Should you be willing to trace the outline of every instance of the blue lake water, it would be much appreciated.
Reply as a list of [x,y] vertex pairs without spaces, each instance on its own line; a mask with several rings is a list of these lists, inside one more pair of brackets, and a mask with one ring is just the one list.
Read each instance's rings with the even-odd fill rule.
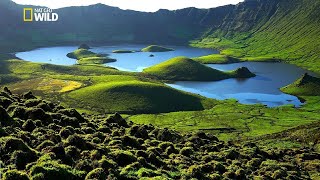
[[[293,82],[307,71],[293,65],[282,63],[250,62],[241,62],[243,63],[209,65],[207,66],[224,71],[233,70],[240,67],[246,67],[257,75],[256,77],[247,79],[230,79],[213,82],[204,82],[182,81],[167,85],[177,89],[202,95],[203,96],[222,100],[232,98],[237,99],[240,103],[249,104],[253,104],[260,103],[272,107],[289,104],[292,104],[298,107],[303,104],[297,97],[283,93],[278,89]],[[120,70],[140,72],[145,68],[152,66],[174,57],[181,56],[194,57],[217,53],[219,52],[211,49],[201,49],[188,47],[174,46],[167,46],[175,49],[175,51],[163,52],[141,52],[121,54],[112,53],[113,50],[133,50],[138,51],[147,45],[116,45],[114,46],[106,46],[94,47],[90,50],[97,53],[106,53],[117,60],[116,62],[108,63],[105,65],[117,68]],[[48,63],[60,65],[71,65],[76,64],[76,60],[66,57],[66,54],[75,50],[77,46],[64,46],[62,47],[55,47],[41,48],[25,52],[16,53],[16,56],[22,59],[34,62]],[[149,57],[152,53],[155,57]]]
[[293,65],[282,63],[258,62],[241,62],[243,63],[225,64],[212,64],[207,66],[217,69],[225,71],[233,70],[242,67],[246,67],[258,76],[246,79],[229,79],[213,82],[195,82],[191,81],[185,82],[180,81],[173,84],[167,84],[170,86],[182,90],[202,95],[211,98],[220,99],[220,100],[233,98],[244,104],[255,104],[260,103],[272,107],[289,104],[293,104],[297,107],[303,104],[297,97],[283,93],[278,89],[293,82],[307,72],[311,74],[312,73]]
[[[163,52],[146,52],[124,53],[112,53],[112,51],[117,50],[130,50],[139,51],[148,45],[115,45],[113,46],[108,46],[92,47],[91,51],[98,53],[109,54],[110,57],[116,59],[116,62],[108,63],[105,65],[109,66],[114,67],[120,70],[130,71],[141,72],[144,68],[149,67],[174,57],[179,56],[196,57],[211,54],[219,52],[212,49],[202,49],[189,47],[179,46],[165,46],[167,47],[175,49],[175,51]],[[73,51],[78,48],[75,46],[65,46],[63,47],[55,47],[41,48],[30,51],[16,53],[16,56],[22,59],[34,62],[38,62],[55,64],[60,65],[71,65],[76,64],[76,60],[66,57],[66,54]],[[152,54],[155,57],[148,57]]]

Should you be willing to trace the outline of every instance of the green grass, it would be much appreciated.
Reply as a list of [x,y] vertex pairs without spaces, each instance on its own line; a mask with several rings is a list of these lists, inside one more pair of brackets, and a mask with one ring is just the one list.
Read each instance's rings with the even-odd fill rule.
[[[130,79],[120,81],[115,77],[114,80],[109,82],[99,83],[71,92],[68,96],[68,100],[74,100],[78,104],[90,109],[97,109],[100,111],[110,112],[139,113],[153,113],[187,110],[201,110],[205,108],[205,101],[209,101],[204,98],[179,91],[159,83],[144,82]],[[213,99],[212,102],[216,102]]]
[[176,57],[151,67],[144,69],[143,72],[150,75],[154,76],[160,79],[166,80],[183,81],[215,81],[230,78],[239,77],[243,78],[255,76],[247,70],[244,74],[240,72],[240,69],[233,71],[227,72],[223,72],[206,66],[200,63],[188,58],[184,57]]
[[146,47],[141,50],[143,52],[162,52],[173,51],[175,50],[171,48],[167,48],[162,46],[155,45],[151,45],[147,47]]
[[311,76],[307,74],[304,74],[304,75],[293,83],[284,87],[281,88],[281,92],[282,91],[286,93],[295,95],[300,96],[320,96],[320,78],[318,78]]
[[[164,112],[184,110],[201,110],[211,106],[212,103],[217,101],[182,92],[171,88],[161,83],[145,78],[143,74],[126,72],[120,71],[112,68],[95,65],[84,65],[62,66],[47,64],[34,63],[16,59],[0,60],[0,64],[3,68],[0,71],[0,79],[1,85],[10,87],[15,92],[22,93],[33,89],[36,95],[48,98],[56,102],[60,102],[66,106],[73,106],[85,111],[105,113],[106,112],[114,112],[116,111],[129,113],[148,112]],[[163,99],[170,99],[164,102]],[[69,96],[68,91],[72,91]],[[175,94],[175,98],[170,97]],[[43,86],[43,88],[38,87]]]
[[112,51],[112,53],[133,53],[136,51],[128,50],[116,50]]
[[248,6],[244,5],[243,9],[239,10],[237,15],[233,18],[226,18],[223,22],[220,29],[213,29],[210,33],[190,42],[191,46],[211,48],[216,48],[220,50],[221,54],[245,60],[264,61],[274,61],[279,60],[291,63],[315,72],[320,73],[319,49],[320,45],[319,37],[320,33],[319,15],[320,10],[319,8],[320,2],[316,0],[304,0],[300,1],[294,0],[290,5],[285,1],[278,1],[273,4],[266,2],[260,2],[259,8],[265,9],[265,12],[256,11],[257,6]]
[[1,68],[0,70],[0,74],[5,75],[9,75],[24,79],[26,78],[43,76],[50,75],[66,74],[73,75],[105,75],[134,74],[136,73],[125,72],[117,70],[114,68],[97,65],[79,65],[67,66],[63,66],[48,64],[34,63],[21,60],[17,59],[11,59],[5,60],[0,61]]
[[87,58],[82,58],[78,60],[77,61],[78,64],[103,64],[111,62],[115,62],[116,60],[111,58],[105,57],[85,57]]
[[306,147],[311,147],[315,148],[319,153],[320,151],[317,146],[319,145],[318,138],[319,140],[320,136],[319,127],[320,123],[319,121],[315,121],[315,122],[308,124],[298,126],[278,133],[267,135],[260,137],[256,138],[256,141],[261,145],[267,146],[268,147],[289,148],[305,146]]
[[67,54],[67,57],[75,59],[79,59],[78,60],[83,58],[94,57],[102,57],[102,56],[86,49],[78,49],[72,52]]
[[115,62],[116,60],[117,59],[113,59],[106,56],[108,55],[98,54],[93,52],[88,50],[89,49],[78,49],[73,52],[67,54],[67,57],[75,59],[77,59],[77,63],[80,64],[103,64],[111,62]]
[[[210,109],[200,111],[180,112],[176,112],[156,114],[146,114],[131,116],[129,118],[132,122],[143,124],[153,124],[157,126],[171,128],[184,132],[203,130],[213,134],[224,140],[245,140],[248,138],[258,137],[264,135],[280,132],[297,126],[320,121],[320,116],[318,112],[320,107],[298,109],[288,106],[273,108],[268,108],[262,105],[243,105],[236,102],[228,100],[228,101],[219,102],[219,104]],[[319,97],[317,97],[317,98],[319,102]]]
[[231,63],[240,62],[240,60],[225,55],[219,54],[213,54],[209,55],[199,57],[193,58],[192,58],[193,60],[204,64],[226,64]]
[[[54,101],[59,102],[64,101],[63,98],[64,92],[75,89],[74,87],[79,88],[79,86],[84,87],[92,83],[108,81],[108,76],[112,77],[114,75],[120,79],[123,77],[132,77],[132,79],[136,79],[138,73],[133,73],[120,71],[113,68],[96,65],[83,65],[63,66],[47,64],[35,63],[25,61],[17,59],[7,59],[14,57],[1,55],[0,66],[2,67],[0,70],[0,86],[2,87],[7,86],[12,88],[14,92],[20,93],[27,92],[32,89],[34,90],[36,95],[48,98]],[[61,102],[65,105],[68,105],[64,102]]]
[[[130,116],[130,120],[140,123],[152,124],[160,126],[173,128],[184,132],[195,131],[202,129],[208,129],[205,131],[215,133],[224,140],[252,137],[279,132],[300,125],[320,120],[317,109],[320,109],[320,101],[318,96],[308,97],[301,97],[308,100],[306,104],[302,109],[296,109],[292,107],[278,108],[267,108],[263,106],[253,105],[244,105],[231,101],[218,101],[204,98],[172,89],[154,80],[144,78],[142,74],[119,71],[111,68],[94,65],[85,65],[61,66],[45,64],[45,69],[42,69],[43,64],[35,63],[13,59],[5,59],[11,57],[4,57],[0,62],[1,67],[0,72],[0,77],[7,76],[11,76],[14,80],[1,84],[6,86],[13,87],[22,81],[27,81],[28,86],[25,87],[25,91],[38,88],[39,84],[32,79],[39,78],[46,78],[58,80],[60,82],[78,82],[84,85],[82,88],[66,93],[53,93],[43,92],[36,95],[47,97],[56,102],[60,102],[65,106],[72,106],[84,112],[95,113],[93,112],[108,113],[116,111],[132,114],[135,110],[135,113],[152,113],[175,111],[179,112]],[[201,110],[199,111],[193,111],[183,112],[183,110]]]

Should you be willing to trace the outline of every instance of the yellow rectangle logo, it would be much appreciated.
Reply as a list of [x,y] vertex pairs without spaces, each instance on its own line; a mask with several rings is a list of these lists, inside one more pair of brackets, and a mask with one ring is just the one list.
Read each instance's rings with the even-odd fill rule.
[[[23,18],[25,19],[22,19],[26,22],[29,22],[33,21],[33,8],[24,8],[23,11],[24,9]],[[29,10],[30,14],[30,17],[27,17],[27,13]]]

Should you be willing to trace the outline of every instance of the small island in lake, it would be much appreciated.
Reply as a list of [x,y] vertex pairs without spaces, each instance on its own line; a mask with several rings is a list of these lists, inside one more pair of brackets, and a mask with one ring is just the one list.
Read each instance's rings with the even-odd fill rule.
[[116,50],[112,51],[112,53],[134,53],[137,51],[129,50]]
[[117,59],[113,59],[106,56],[108,55],[102,54],[98,54],[93,52],[86,49],[78,49],[74,51],[67,54],[67,57],[74,59],[77,59],[77,63],[80,64],[103,64],[111,62],[115,62],[116,60]]
[[155,45],[151,45],[147,47],[146,47],[141,50],[143,52],[161,52],[174,51],[174,49],[161,46]]
[[226,72],[211,68],[193,60],[186,57],[176,57],[151,67],[144,69],[143,72],[147,74],[151,75],[163,80],[184,81],[216,81],[231,78],[248,78],[256,76],[245,67],[242,67],[233,71],[228,71]]

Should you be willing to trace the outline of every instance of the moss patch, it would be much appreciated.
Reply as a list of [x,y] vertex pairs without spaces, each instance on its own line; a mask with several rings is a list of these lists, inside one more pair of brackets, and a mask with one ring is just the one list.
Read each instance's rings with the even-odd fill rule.
[[[246,143],[223,142],[213,135],[202,132],[183,134],[173,130],[159,128],[152,125],[138,125],[124,119],[117,113],[108,117],[104,115],[95,115],[79,114],[75,109],[66,109],[59,105],[40,99],[36,99],[31,93],[20,95],[13,94],[7,89],[0,93],[0,98],[4,97],[13,98],[12,106],[18,103],[20,108],[31,109],[30,105],[40,101],[53,108],[44,109],[40,112],[46,114],[55,120],[48,122],[23,118],[16,121],[22,122],[30,121],[37,126],[32,132],[26,131],[22,123],[2,126],[3,130],[6,134],[2,134],[0,140],[0,147],[1,167],[0,171],[3,172],[6,180],[21,179],[47,179],[51,180],[60,179],[150,179],[210,179],[214,178],[253,179],[261,174],[276,179],[287,179],[293,176],[299,179],[309,179],[313,172],[317,173],[319,154],[312,149],[303,148],[299,149],[289,149],[279,150],[275,148],[265,148],[252,142]],[[39,115],[39,111],[33,115]],[[37,149],[36,153],[33,148]]]

